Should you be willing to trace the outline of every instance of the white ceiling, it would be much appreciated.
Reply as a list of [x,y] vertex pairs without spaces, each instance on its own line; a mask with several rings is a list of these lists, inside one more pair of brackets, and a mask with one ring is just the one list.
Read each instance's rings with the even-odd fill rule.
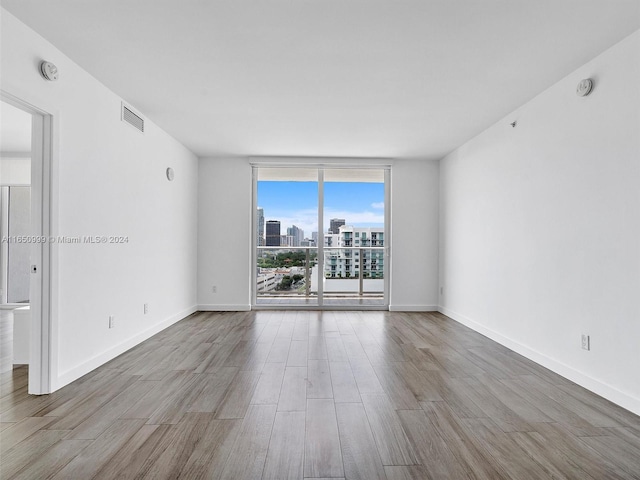
[[2,0],[2,5],[199,156],[244,155],[440,158],[618,41],[640,28],[640,2],[636,0],[365,0],[258,0]]

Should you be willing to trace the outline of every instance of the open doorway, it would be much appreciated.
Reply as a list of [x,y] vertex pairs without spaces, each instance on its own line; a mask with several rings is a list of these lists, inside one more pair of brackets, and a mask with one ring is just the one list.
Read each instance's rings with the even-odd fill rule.
[[0,233],[2,240],[0,247],[0,304],[7,306],[29,305],[30,271],[30,244],[26,240],[31,233],[31,159],[32,115],[8,104],[3,102],[0,123]]
[[50,259],[51,255],[50,220],[50,201],[51,116],[3,92],[0,108],[0,311],[2,315],[1,342],[1,368],[3,376],[10,375],[22,378],[31,394],[43,394],[52,392],[50,346]]

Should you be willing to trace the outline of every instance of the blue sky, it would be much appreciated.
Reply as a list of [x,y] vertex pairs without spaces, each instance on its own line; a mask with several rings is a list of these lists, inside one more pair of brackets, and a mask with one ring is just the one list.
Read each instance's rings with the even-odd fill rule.
[[[286,228],[295,225],[303,229],[306,237],[311,238],[312,231],[318,231],[317,222],[318,184],[313,182],[258,181],[258,206],[264,209],[265,220],[281,220],[281,234],[286,234]],[[384,183],[324,182],[325,205],[324,210],[324,231],[328,230],[330,218],[344,218],[347,225],[360,227],[375,226],[384,226]]]

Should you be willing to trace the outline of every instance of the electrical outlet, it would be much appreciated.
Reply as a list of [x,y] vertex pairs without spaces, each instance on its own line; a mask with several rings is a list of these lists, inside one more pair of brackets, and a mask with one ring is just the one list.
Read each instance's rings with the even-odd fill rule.
[[213,286],[212,287],[212,293],[217,293],[217,286],[215,285]]
[[110,317],[109,315],[109,327],[110,329],[115,327],[115,316],[111,315]]
[[145,315],[148,314],[148,309],[149,311],[148,304],[149,303],[145,303],[143,309]]
[[582,349],[586,350],[590,350],[590,336],[585,334],[582,334],[581,339],[581,345]]

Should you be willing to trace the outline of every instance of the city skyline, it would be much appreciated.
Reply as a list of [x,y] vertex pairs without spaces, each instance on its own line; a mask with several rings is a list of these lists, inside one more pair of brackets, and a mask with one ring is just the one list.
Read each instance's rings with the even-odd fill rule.
[[384,183],[338,182],[324,182],[324,225],[322,229],[318,229],[317,219],[318,187],[316,182],[262,181],[258,181],[258,208],[264,209],[264,220],[276,220],[280,221],[284,231],[294,225],[303,230],[306,238],[311,238],[311,233],[317,231],[326,233],[329,228],[329,223],[332,218],[338,218],[345,219],[347,225],[358,227],[384,227]]

